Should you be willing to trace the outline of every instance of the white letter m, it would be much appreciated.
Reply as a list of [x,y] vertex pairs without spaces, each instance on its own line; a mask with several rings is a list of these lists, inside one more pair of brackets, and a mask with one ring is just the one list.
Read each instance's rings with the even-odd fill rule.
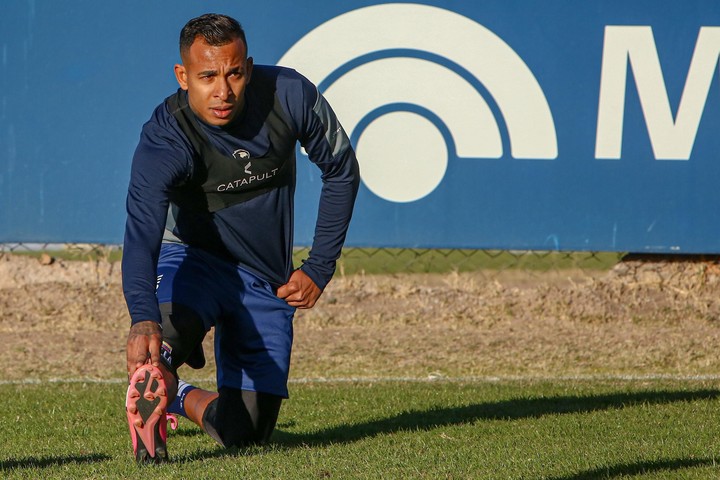
[[689,160],[704,108],[720,55],[720,27],[702,27],[700,30],[675,119],[673,117],[651,26],[606,26],[605,31],[600,90],[595,157],[601,159],[621,159],[623,126],[628,62],[632,67],[636,86],[654,155],[657,160]]

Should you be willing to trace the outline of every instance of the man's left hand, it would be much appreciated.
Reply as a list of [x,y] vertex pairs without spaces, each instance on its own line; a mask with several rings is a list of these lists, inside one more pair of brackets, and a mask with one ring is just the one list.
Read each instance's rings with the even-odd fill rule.
[[301,309],[308,309],[313,307],[320,296],[322,292],[308,275],[299,269],[294,271],[290,278],[286,284],[278,288],[277,293],[278,297],[285,300],[289,305]]

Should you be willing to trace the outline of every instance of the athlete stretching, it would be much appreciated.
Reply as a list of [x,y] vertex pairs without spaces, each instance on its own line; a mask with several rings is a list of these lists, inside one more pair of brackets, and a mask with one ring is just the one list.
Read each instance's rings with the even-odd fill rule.
[[[166,412],[181,414],[199,425],[220,444],[227,447],[266,442],[274,429],[282,399],[286,397],[295,308],[312,308],[332,276],[343,245],[359,183],[358,164],[347,137],[326,101],[309,81],[294,71],[282,67],[253,65],[242,28],[233,18],[212,13],[188,21],[180,35],[181,64],[174,67],[180,89],[158,106],[144,127],[133,160],[127,202],[127,219],[122,266],[123,287],[132,322],[127,342],[127,368],[130,381],[125,404],[137,462],[158,462],[166,459]],[[295,151],[298,141],[321,171],[323,183],[312,250],[301,268],[294,270],[292,262],[293,200],[295,185]],[[207,331],[214,326],[218,392],[205,391],[178,380],[177,368],[184,363],[198,369],[205,364],[201,343]]]

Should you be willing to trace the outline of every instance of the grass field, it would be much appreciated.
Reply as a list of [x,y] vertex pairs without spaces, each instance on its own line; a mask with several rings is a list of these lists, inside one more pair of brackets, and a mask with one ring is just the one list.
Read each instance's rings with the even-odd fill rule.
[[[719,268],[711,262],[638,265],[627,261],[608,272],[618,255],[491,253],[396,251],[360,251],[344,257],[340,274],[316,308],[297,316],[293,376],[330,380],[294,381],[270,446],[224,451],[187,421],[169,436],[170,464],[140,468],[133,463],[123,404],[122,364],[128,321],[121,293],[118,267],[105,261],[113,252],[99,252],[99,258],[86,262],[40,261],[24,256],[5,256],[0,266],[0,329],[6,347],[0,351],[8,367],[0,378],[0,478],[114,478],[395,479],[720,479],[716,458],[720,447],[720,376],[720,331]],[[578,279],[569,275],[597,267],[608,274]],[[454,272],[477,261],[484,271],[464,276]],[[206,387],[214,389],[212,367],[197,373]],[[392,271],[451,272],[431,275],[386,274]],[[385,379],[357,381],[341,380],[347,376],[377,376]],[[72,381],[69,376],[115,381]],[[351,272],[386,272],[378,276]]]
[[123,385],[74,382],[41,384],[0,384],[3,407],[0,411],[0,476],[4,478],[161,478],[184,479],[224,478],[289,479],[357,478],[540,479],[568,480],[613,478],[654,479],[697,479],[720,478],[720,468],[715,464],[720,434],[720,398],[714,382],[697,380],[570,380],[545,381],[511,380],[493,382],[407,381],[300,383],[291,384],[291,400],[285,403],[272,445],[236,451],[223,451],[186,420],[169,438],[170,464],[141,467],[132,464],[126,424],[123,417]]

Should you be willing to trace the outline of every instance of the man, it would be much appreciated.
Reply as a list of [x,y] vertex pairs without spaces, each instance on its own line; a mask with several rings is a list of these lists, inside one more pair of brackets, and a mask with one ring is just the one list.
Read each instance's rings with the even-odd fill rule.
[[[132,322],[127,342],[127,368],[130,381],[125,404],[137,462],[157,462],[166,459],[166,413],[178,413],[198,424],[221,445],[228,447],[267,442],[274,428],[282,400],[287,397],[287,382],[292,340],[292,321],[295,310],[313,307],[331,278],[345,238],[359,183],[357,159],[346,135],[325,99],[309,81],[289,68],[253,65],[243,30],[237,21],[224,15],[208,14],[188,21],[180,35],[181,64],[173,67],[180,89],[158,106],[144,127],[133,160],[127,202],[127,219],[123,257],[123,288]],[[298,141],[322,172],[323,184],[313,244],[308,259],[296,270],[292,266],[293,198],[295,183],[295,149]],[[205,391],[178,380],[177,368],[184,363],[196,369],[205,365],[201,341],[214,326],[218,392]]]

